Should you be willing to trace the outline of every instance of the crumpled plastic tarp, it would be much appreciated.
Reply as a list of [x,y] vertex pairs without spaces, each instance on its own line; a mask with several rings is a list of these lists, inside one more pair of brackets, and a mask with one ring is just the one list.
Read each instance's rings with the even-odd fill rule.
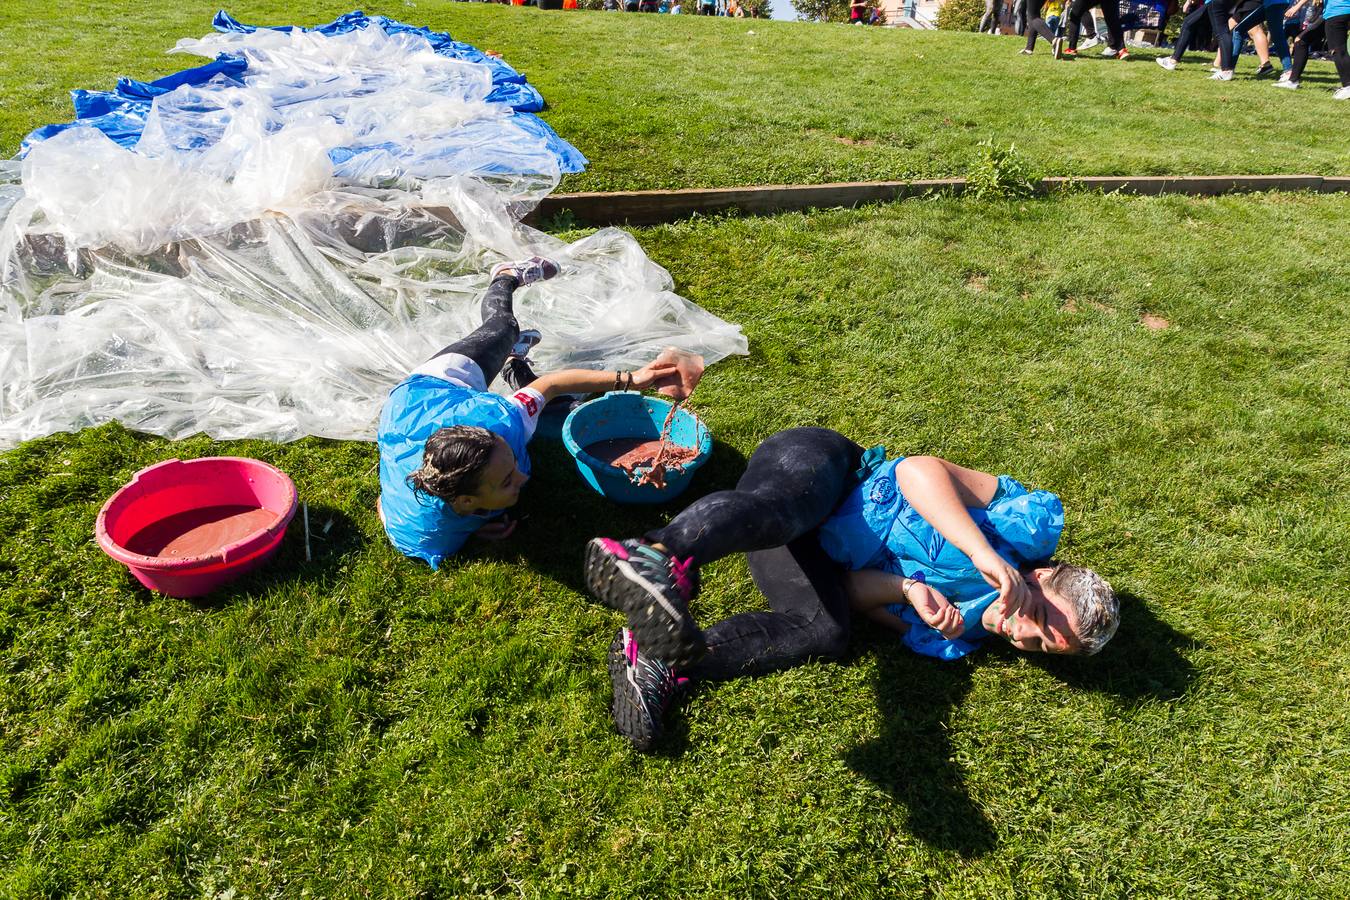
[[623,231],[607,228],[571,245],[519,223],[524,215],[586,160],[532,112],[543,107],[538,93],[504,62],[442,34],[355,12],[317,29],[253,28],[219,13],[214,35],[179,42],[175,51],[207,56],[212,62],[148,84],[123,78],[113,92],[75,92],[76,122],[37,129],[25,140],[20,160],[0,162],[0,445],[114,420],[134,429],[175,438],[201,431],[220,438],[372,438],[383,396],[409,369],[478,324],[477,303],[493,263],[540,253],[561,260],[563,276],[517,291],[517,317],[546,336],[532,354],[539,370],[567,366],[638,367],[670,344],[698,353],[711,362],[747,350],[741,331],[673,293],[672,279]]

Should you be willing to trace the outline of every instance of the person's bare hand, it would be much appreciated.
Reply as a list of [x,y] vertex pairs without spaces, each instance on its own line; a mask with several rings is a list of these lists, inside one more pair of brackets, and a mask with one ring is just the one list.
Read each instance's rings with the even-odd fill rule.
[[475,532],[477,536],[490,541],[498,541],[507,539],[512,535],[518,524],[518,520],[512,518],[504,513],[499,519],[486,523]]
[[921,582],[915,582],[910,586],[906,598],[925,623],[941,632],[944,637],[950,640],[960,636],[964,629],[964,621],[958,609],[939,591]]
[[999,589],[999,615],[1004,619],[1010,618],[1026,603],[1030,595],[1028,586],[1020,571],[1001,557],[990,548],[987,552],[978,553],[971,561],[990,586]]
[[[649,387],[674,400],[683,400],[691,394],[700,380],[705,368],[703,358],[699,355],[671,347],[662,351],[653,362],[634,372],[634,386],[645,388]],[[638,383],[638,374],[650,369],[653,381],[643,386]]]

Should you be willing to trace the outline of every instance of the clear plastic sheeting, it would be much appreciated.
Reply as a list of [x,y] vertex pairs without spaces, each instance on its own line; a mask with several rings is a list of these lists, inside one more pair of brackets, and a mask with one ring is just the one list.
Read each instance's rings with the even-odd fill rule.
[[177,438],[201,431],[220,438],[294,439],[306,435],[370,440],[386,392],[417,364],[478,324],[478,300],[494,263],[539,253],[560,259],[562,276],[517,291],[517,317],[545,335],[532,355],[539,370],[568,366],[637,368],[670,344],[716,360],[747,350],[741,331],[673,293],[671,279],[627,233],[609,228],[569,245],[519,222],[581,157],[540,120],[490,98],[504,84],[527,89],[504,64],[473,61],[476,49],[398,23],[347,16],[333,32],[254,29],[227,20],[226,33],[179,45],[226,62],[200,74],[126,90],[85,106],[95,115],[74,127],[50,126],[31,135],[23,162],[0,163],[0,445],[115,420],[137,430]]

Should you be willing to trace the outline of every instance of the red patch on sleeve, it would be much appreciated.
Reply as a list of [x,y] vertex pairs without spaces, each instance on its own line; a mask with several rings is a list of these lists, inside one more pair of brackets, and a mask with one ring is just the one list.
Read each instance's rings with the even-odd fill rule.
[[524,407],[528,415],[532,417],[536,415],[538,408],[537,402],[533,396],[523,391],[514,394],[514,399],[520,402]]

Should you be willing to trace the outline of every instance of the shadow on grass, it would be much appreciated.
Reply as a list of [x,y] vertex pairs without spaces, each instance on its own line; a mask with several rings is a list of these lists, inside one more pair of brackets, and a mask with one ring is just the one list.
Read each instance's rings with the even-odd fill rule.
[[897,645],[892,635],[877,635],[869,629],[871,635],[857,650],[875,650],[877,662],[876,697],[882,720],[878,737],[849,751],[844,758],[849,766],[888,793],[909,810],[909,830],[926,844],[970,858],[981,857],[997,847],[997,837],[988,819],[969,797],[946,731],[951,712],[960,705],[969,691],[973,667],[978,664],[978,656],[951,663],[940,663],[917,656]]
[[[846,762],[909,809],[909,828],[920,840],[971,859],[985,854],[997,847],[997,837],[986,815],[970,800],[946,732],[951,711],[961,704],[969,690],[973,671],[983,653],[954,663],[941,663],[909,655],[886,636],[874,637],[858,649],[874,649],[877,657],[876,697],[883,720],[878,738],[847,753]],[[1194,678],[1194,668],[1182,652],[1201,645],[1156,617],[1145,602],[1133,594],[1120,592],[1122,626],[1110,644],[1097,656],[1084,658],[1026,654],[1025,659],[1078,690],[1106,693],[1129,705],[1180,698]],[[1016,654],[1011,648],[996,647],[986,652]]]
[[1129,705],[1147,701],[1176,699],[1184,694],[1194,677],[1194,668],[1182,652],[1203,648],[1203,643],[1177,631],[1154,615],[1148,603],[1135,595],[1122,591],[1117,594],[1121,607],[1121,623],[1115,638],[1095,657],[1069,657],[1038,654],[1028,656],[1028,660],[1075,689],[1109,694]]

